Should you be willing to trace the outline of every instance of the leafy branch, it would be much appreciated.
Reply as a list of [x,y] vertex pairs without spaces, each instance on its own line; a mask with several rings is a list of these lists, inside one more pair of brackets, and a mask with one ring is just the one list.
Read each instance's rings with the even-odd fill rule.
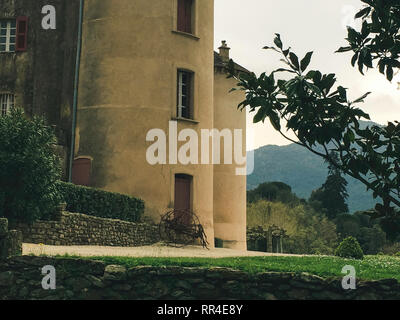
[[[390,123],[385,127],[374,126],[364,129],[360,128],[360,119],[370,120],[370,116],[355,106],[363,102],[370,93],[365,94],[354,101],[349,101],[347,94],[347,89],[341,86],[335,86],[337,81],[335,74],[323,74],[317,70],[311,70],[306,72],[311,61],[313,52],[309,52],[301,59],[289,48],[285,50],[280,35],[276,34],[274,41],[275,46],[267,46],[263,48],[275,51],[282,55],[282,61],[287,67],[275,70],[268,75],[264,72],[258,77],[253,73],[249,74],[245,73],[237,74],[231,73],[230,77],[235,77],[238,81],[237,87],[231,90],[242,90],[246,92],[246,99],[239,104],[238,108],[242,110],[249,106],[250,111],[255,113],[253,123],[263,122],[268,118],[275,130],[279,132],[284,138],[305,148],[324,159],[334,167],[346,174],[360,181],[369,189],[373,191],[373,196],[381,198],[382,204],[376,205],[373,217],[392,216],[396,214],[400,205],[400,161],[400,126],[398,122]],[[296,135],[297,141],[290,138],[283,132],[281,121],[286,122],[286,129]],[[277,79],[275,75],[283,72],[292,76],[290,80]]]
[[361,30],[358,31],[348,26],[348,35],[347,39],[349,46],[339,48],[337,52],[343,52],[354,51],[351,61],[352,66],[358,65],[359,71],[364,75],[364,67],[369,68],[374,68],[373,61],[377,61],[376,65],[382,74],[386,74],[386,78],[391,82],[396,69],[400,69],[400,2],[397,0],[361,0],[367,5],[355,15],[355,19],[360,19],[363,21]]

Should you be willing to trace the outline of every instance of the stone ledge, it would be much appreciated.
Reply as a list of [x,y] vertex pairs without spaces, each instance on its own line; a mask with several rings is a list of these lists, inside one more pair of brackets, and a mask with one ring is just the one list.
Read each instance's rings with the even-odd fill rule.
[[[306,273],[278,272],[268,272],[256,274],[248,274],[242,271],[226,268],[166,267],[140,266],[127,269],[123,266],[107,265],[100,261],[81,259],[62,259],[46,257],[23,256],[10,258],[0,264],[0,299],[33,299],[46,300],[50,299],[85,300],[139,299],[192,300],[204,299],[263,300],[315,300],[386,299],[400,299],[400,283],[394,279],[387,279],[371,281],[358,281],[356,290],[345,291],[336,285],[341,283],[339,278],[323,278]],[[57,289],[51,292],[40,289],[41,276],[40,267],[45,265],[54,265],[57,272]]]

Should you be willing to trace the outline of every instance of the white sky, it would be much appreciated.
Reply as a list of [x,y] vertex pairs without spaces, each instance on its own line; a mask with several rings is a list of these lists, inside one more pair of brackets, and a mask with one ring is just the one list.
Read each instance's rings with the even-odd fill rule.
[[[373,121],[384,124],[388,121],[400,120],[400,90],[396,90],[400,81],[400,74],[390,83],[377,70],[369,70],[364,77],[350,63],[351,53],[333,53],[340,47],[348,43],[344,40],[347,36],[346,25],[357,26],[352,18],[357,11],[362,7],[362,1],[356,0],[215,0],[215,51],[220,45],[222,40],[227,40],[228,45],[231,49],[231,57],[238,63],[257,74],[264,72],[269,73],[278,67],[282,67],[279,54],[261,48],[266,45],[273,45],[274,33],[280,33],[285,46],[290,46],[301,58],[309,51],[315,51],[310,65],[310,69],[318,69],[325,73],[336,73],[339,85],[349,88],[349,97],[352,101],[369,91],[374,92],[367,99],[365,103],[358,106],[368,113]],[[284,145],[289,143],[276,133],[267,120],[265,124],[252,124],[252,114],[248,118],[248,127],[249,137],[254,136],[248,143],[248,151],[268,144]]]

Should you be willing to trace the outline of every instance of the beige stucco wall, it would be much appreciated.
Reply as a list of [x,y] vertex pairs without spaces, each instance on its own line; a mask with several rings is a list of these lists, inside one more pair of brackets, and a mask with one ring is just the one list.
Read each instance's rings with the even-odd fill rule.
[[189,69],[195,73],[194,85],[195,89],[194,97],[195,119],[198,123],[179,121],[179,129],[191,128],[200,133],[201,128],[213,129],[213,34],[214,0],[195,0],[195,34],[198,38],[187,36],[173,32],[176,28],[177,0],[87,0],[84,8],[83,42],[80,75],[76,148],[76,156],[93,156],[92,185],[106,190],[134,195],[143,199],[146,204],[146,214],[157,222],[161,214],[173,207],[174,193],[174,174],[181,173],[193,175],[193,210],[199,217],[206,231],[210,245],[214,246],[213,217],[213,167],[209,165],[150,165],[146,160],[146,150],[153,142],[146,142],[146,135],[150,129],[159,128],[168,133],[169,121],[176,116],[176,96],[177,68]]
[[[246,175],[236,175],[236,169],[239,167],[234,161],[232,165],[224,164],[214,166],[214,225],[215,237],[223,240],[223,247],[245,250],[247,248],[246,241]],[[242,145],[243,157],[246,153],[246,113],[238,110],[237,106],[245,97],[243,91],[237,91],[228,93],[238,82],[232,78],[227,79],[227,74],[220,70],[216,70],[214,78],[214,125],[216,129],[222,130],[227,127],[232,130],[237,129],[242,129]]]

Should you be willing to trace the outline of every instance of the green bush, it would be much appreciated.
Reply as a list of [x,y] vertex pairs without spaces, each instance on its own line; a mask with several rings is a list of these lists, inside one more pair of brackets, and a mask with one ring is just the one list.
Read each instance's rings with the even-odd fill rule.
[[8,218],[10,222],[32,222],[36,220],[49,218],[55,211],[61,200],[56,184],[61,175],[61,169],[60,160],[55,153],[54,146],[58,143],[51,127],[47,126],[43,118],[38,117],[28,118],[21,109],[14,109],[8,114],[0,117],[0,217]]
[[105,218],[118,219],[133,222],[138,222],[142,216],[144,211],[144,204],[143,200],[135,198],[122,194],[109,192],[98,189],[79,186],[69,183],[59,182],[58,187],[67,205],[67,211],[85,214]]
[[335,252],[335,255],[341,257],[346,258],[363,259],[364,254],[358,242],[355,238],[350,236],[346,238],[342,241],[338,247]]

